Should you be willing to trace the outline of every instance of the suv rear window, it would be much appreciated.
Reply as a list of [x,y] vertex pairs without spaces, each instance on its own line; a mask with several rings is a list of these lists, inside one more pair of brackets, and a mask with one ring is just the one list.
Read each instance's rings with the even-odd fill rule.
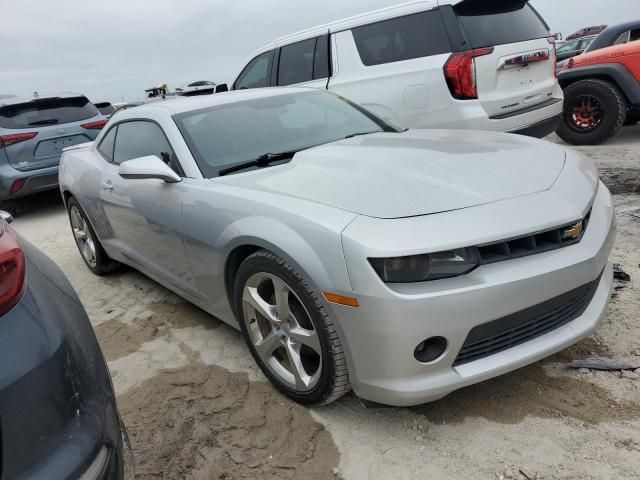
[[0,108],[0,127],[11,129],[21,129],[70,123],[91,118],[99,113],[96,107],[85,97],[79,97],[39,99],[24,103],[4,106]]
[[440,11],[436,9],[354,28],[352,31],[359,54],[364,65],[369,66],[389,63],[451,52],[451,46]]
[[548,37],[550,34],[544,22],[534,9],[527,2],[520,0],[491,0],[487,1],[467,0],[453,7],[456,13],[465,33],[473,48],[488,47]]

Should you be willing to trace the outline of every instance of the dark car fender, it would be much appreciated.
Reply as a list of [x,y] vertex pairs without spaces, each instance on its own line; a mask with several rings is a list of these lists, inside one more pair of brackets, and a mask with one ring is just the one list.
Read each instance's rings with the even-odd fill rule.
[[562,88],[565,88],[573,83],[580,80],[591,79],[598,79],[610,81],[618,86],[624,94],[629,102],[633,106],[640,106],[640,83],[624,65],[615,63],[608,63],[563,70],[558,76],[558,80]]

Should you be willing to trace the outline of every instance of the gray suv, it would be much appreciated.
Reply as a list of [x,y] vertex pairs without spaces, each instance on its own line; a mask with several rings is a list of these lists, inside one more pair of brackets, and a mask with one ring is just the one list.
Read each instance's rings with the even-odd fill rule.
[[10,97],[0,98],[0,201],[5,202],[37,192],[57,188],[58,184],[58,165],[63,148],[87,142],[93,141],[107,120],[85,96],[75,93],[66,93],[53,96],[41,97]]

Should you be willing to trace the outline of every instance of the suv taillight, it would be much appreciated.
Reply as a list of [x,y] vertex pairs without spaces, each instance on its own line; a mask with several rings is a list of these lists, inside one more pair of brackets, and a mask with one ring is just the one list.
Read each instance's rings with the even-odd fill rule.
[[448,86],[453,97],[461,100],[474,99],[478,98],[476,74],[475,58],[492,54],[495,48],[490,47],[460,52],[453,53],[448,60],[444,67],[444,73]]
[[32,139],[36,136],[38,132],[29,132],[27,133],[23,133],[6,135],[0,136],[0,148],[7,147],[11,145],[15,144]]
[[86,129],[93,129],[91,130],[97,129],[101,129],[106,125],[107,121],[108,120],[101,120],[99,121],[93,122],[85,124],[82,124],[82,127]]
[[555,78],[559,77],[558,76],[557,61],[557,47],[556,38],[552,36],[547,39],[552,46],[553,48],[553,55],[551,58],[551,63],[553,71]]
[[15,233],[3,220],[0,220],[0,315],[3,315],[16,305],[20,299],[25,289],[25,258]]

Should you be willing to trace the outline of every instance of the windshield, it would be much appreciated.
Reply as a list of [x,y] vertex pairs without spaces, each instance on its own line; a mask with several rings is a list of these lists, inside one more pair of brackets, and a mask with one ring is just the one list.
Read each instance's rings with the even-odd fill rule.
[[173,116],[204,176],[209,178],[218,176],[220,170],[255,159],[265,154],[296,151],[346,138],[353,135],[385,131],[400,131],[377,117],[342,98],[325,92],[305,92],[284,94],[227,104],[181,114]]
[[575,51],[578,47],[579,41],[571,41],[557,48],[557,52],[558,54]]

